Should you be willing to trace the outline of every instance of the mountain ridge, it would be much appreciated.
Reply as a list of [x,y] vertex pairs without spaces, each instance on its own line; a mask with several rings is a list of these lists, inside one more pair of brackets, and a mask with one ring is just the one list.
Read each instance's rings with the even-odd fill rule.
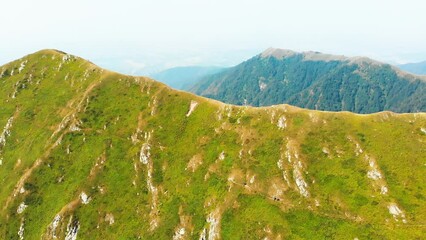
[[[239,107],[259,109],[266,109],[270,107],[281,107],[294,109],[301,110],[307,110],[320,113],[338,113],[358,115],[360,116],[367,115],[393,114],[400,115],[413,114],[409,113],[394,112],[390,110],[385,110],[377,112],[369,113],[359,113],[348,111],[331,111],[325,110],[307,109],[302,107],[294,106],[290,104],[285,103],[272,105],[268,106],[243,106],[230,103],[226,103],[218,100],[194,94],[194,93],[181,89],[176,89],[162,82],[148,76],[138,75],[133,75],[125,74],[115,71],[103,68],[88,60],[65,52],[57,49],[42,49],[27,55],[21,58],[8,63],[0,67],[4,67],[15,62],[21,61],[29,56],[41,54],[47,54],[51,53],[60,54],[60,56],[69,56],[83,60],[88,63],[102,71],[124,76],[137,78],[141,78],[156,82],[156,84],[159,84],[171,90],[191,95],[198,98],[206,100],[212,103],[215,103],[221,105],[227,105],[235,107]],[[426,112],[418,112],[414,114],[426,114]],[[285,50],[287,49],[271,48],[274,49]],[[297,54],[301,52],[299,52],[293,52]],[[363,56],[359,58],[364,58]]]
[[[426,81],[426,76],[423,74],[419,74],[407,71],[399,67],[404,65],[398,65],[394,66],[394,65],[383,62],[364,56],[354,56],[348,57],[350,56],[341,55],[329,54],[316,51],[305,51],[299,52],[288,49],[275,48],[271,47],[259,54],[259,55],[264,58],[270,57],[274,57],[278,59],[282,59],[296,55],[302,55],[305,61],[348,61],[353,64],[358,63],[364,63],[380,65],[389,65],[396,71],[403,76],[409,76],[413,78],[417,78]],[[426,61],[420,63],[426,63]]]
[[82,59],[68,54],[38,52],[0,67],[1,72],[7,72],[0,79],[0,185],[0,238],[9,239],[138,239],[200,239],[258,238],[281,239],[365,238],[372,239],[395,238],[419,238],[424,235],[425,203],[426,192],[422,184],[425,180],[426,113],[396,114],[385,112],[361,115],[349,113],[313,111],[285,105],[262,107],[234,106],[173,89],[149,78],[128,76],[101,69]]

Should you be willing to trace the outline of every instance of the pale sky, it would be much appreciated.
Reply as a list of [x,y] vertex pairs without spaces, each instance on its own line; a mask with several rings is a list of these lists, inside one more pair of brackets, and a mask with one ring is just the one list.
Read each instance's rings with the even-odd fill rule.
[[123,0],[119,1],[101,0],[9,0],[1,2],[0,21],[0,65],[41,49],[54,48],[88,59],[100,66],[125,73],[144,74],[170,67],[192,65],[234,65],[255,55],[269,47],[285,48],[300,51],[314,51],[351,56],[366,56],[387,62],[402,63],[426,60],[426,0],[360,0],[356,1],[332,0],[297,0],[293,1],[281,0]]

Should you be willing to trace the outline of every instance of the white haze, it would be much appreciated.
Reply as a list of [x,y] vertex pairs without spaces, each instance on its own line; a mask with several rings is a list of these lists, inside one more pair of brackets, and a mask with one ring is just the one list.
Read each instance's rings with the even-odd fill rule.
[[272,46],[300,51],[314,50],[328,53],[352,56],[362,55],[384,61],[395,63],[413,62],[426,60],[426,2],[419,0],[361,0],[355,1],[333,0],[300,0],[296,1],[278,0],[128,0],[119,1],[99,0],[76,0],[72,1],[56,0],[10,0],[1,2],[0,27],[0,65],[32,52],[46,48],[56,48],[88,59],[104,67],[127,73],[144,74],[174,66],[197,65],[216,65],[227,66],[236,64]]

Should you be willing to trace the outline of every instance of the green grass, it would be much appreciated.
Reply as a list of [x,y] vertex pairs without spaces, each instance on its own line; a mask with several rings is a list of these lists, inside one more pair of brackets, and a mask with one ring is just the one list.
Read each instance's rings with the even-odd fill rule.
[[[80,223],[77,239],[170,239],[180,224],[179,208],[190,220],[185,227],[188,239],[197,239],[204,228],[210,228],[205,218],[216,209],[221,211],[220,234],[223,239],[258,239],[266,236],[275,237],[279,235],[284,239],[414,239],[425,236],[426,202],[425,178],[426,136],[420,130],[426,123],[426,114],[387,115],[383,113],[372,115],[357,115],[346,113],[315,112],[292,107],[252,108],[229,106],[182,92],[177,92],[149,79],[126,76],[102,70],[79,58],[63,63],[60,72],[56,69],[62,61],[63,53],[44,51],[25,57],[29,62],[22,73],[0,78],[0,131],[12,115],[16,115],[6,145],[0,152],[3,164],[0,168],[0,204],[5,207],[0,210],[0,239],[17,239],[19,226],[24,221],[25,239],[48,238],[48,227],[57,213],[61,213],[62,219],[55,234],[63,239],[70,215]],[[152,166],[152,182],[158,189],[158,205],[159,226],[150,232],[150,216],[153,194],[147,185],[148,167],[138,160],[145,133],[152,133],[149,141]],[[293,178],[294,162],[289,163],[285,155],[289,140],[293,143],[302,166],[302,174],[308,186],[309,198],[301,196]],[[365,160],[365,154],[375,158],[389,191],[388,195],[381,195],[371,179],[367,178],[368,164]],[[281,156],[291,184],[283,190],[283,200],[274,202],[270,189],[277,179],[286,185],[277,163]],[[38,159],[42,160],[24,182],[25,193],[11,197],[18,180]],[[393,201],[405,212],[407,224],[394,221],[386,206]],[[70,123],[52,137],[62,120],[67,114],[72,119],[80,122],[81,131],[69,132]],[[195,155],[201,156],[202,162],[194,172],[187,170],[188,161]],[[11,97],[16,83],[28,78],[31,73],[33,80],[20,89],[15,99]],[[282,114],[287,118],[287,128],[278,130],[277,121]],[[83,190],[92,199],[86,206],[79,201],[79,195]],[[18,60],[0,68],[16,71],[22,60]],[[356,156],[354,142],[349,141],[348,137],[359,143],[364,152]],[[192,99],[199,103],[194,112],[186,117]],[[21,201],[29,206],[21,215],[16,212]],[[227,178],[236,173],[240,185],[232,184]],[[111,225],[105,221],[106,214],[113,214],[115,222]],[[63,138],[58,146],[52,146],[61,134]],[[253,173],[257,177],[251,186],[248,182]],[[226,153],[224,160],[217,160],[222,151]],[[276,111],[275,119],[271,119],[271,110]],[[317,115],[317,122],[311,118],[310,113]],[[233,110],[228,118],[226,107]],[[134,143],[131,137],[137,135],[138,140]],[[100,164],[99,159],[104,157],[106,162]],[[324,153],[322,148],[327,148],[330,154]],[[315,199],[321,204],[315,207]],[[222,111],[222,120],[217,119]]]

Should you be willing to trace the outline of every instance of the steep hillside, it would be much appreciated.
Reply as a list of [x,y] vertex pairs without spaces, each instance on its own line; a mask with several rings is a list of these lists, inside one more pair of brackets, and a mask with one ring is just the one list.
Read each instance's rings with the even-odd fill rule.
[[208,75],[214,74],[222,71],[225,68],[217,67],[213,67],[191,66],[186,67],[178,67],[165,70],[151,75],[151,77],[168,85],[173,88],[181,90],[185,90],[197,83],[199,80]]
[[396,112],[426,112],[426,78],[407,74],[389,65],[380,63],[366,58],[350,58],[313,52],[300,53],[279,49],[269,49],[261,54],[235,67],[207,77],[201,80],[189,90],[197,94],[229,103],[240,105],[265,106],[284,103],[310,109],[334,111],[348,111],[360,113],[370,113],[388,110]]
[[127,76],[103,70],[80,58],[52,50],[44,50],[15,61],[0,68],[0,239],[254,239],[422,239],[426,234],[426,113],[396,114],[389,112],[367,115],[311,111],[285,105],[260,108],[232,106],[169,88],[148,78]]
[[422,61],[424,62],[414,63],[410,63],[406,64],[398,65],[399,69],[400,67],[401,69],[414,74],[425,75],[426,75],[426,61]]

